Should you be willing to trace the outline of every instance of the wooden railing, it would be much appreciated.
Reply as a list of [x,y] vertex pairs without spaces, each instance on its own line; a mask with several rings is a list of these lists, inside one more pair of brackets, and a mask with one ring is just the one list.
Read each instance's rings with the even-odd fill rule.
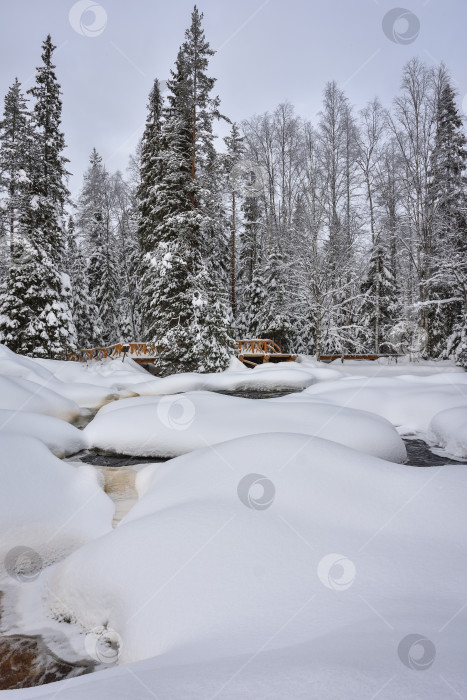
[[237,341],[238,355],[267,355],[282,354],[280,347],[271,340],[265,339],[250,339],[244,340]]
[[110,358],[114,359],[126,355],[139,358],[147,356],[153,356],[157,354],[157,348],[155,344],[147,343],[138,343],[119,343],[112,346],[88,349],[81,349],[69,354],[67,360],[77,361],[100,360]]

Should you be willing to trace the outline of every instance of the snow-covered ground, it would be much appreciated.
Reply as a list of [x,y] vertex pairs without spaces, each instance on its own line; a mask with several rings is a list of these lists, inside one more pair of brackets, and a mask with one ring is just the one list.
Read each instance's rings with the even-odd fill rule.
[[[447,700],[466,696],[465,651],[467,641],[466,464],[421,469],[404,465],[405,448],[399,434],[415,433],[458,459],[467,461],[467,375],[450,363],[319,363],[303,356],[298,363],[246,370],[237,366],[217,375],[181,375],[161,379],[152,377],[130,360],[80,364],[21,358],[0,347],[0,485],[2,634],[39,634],[60,657],[72,662],[93,659],[103,671],[42,687],[2,692],[5,698],[129,699],[287,698]],[[73,454],[87,447],[134,455],[181,455],[166,462],[135,467],[126,487],[132,492],[118,518],[100,469],[53,456]],[[221,395],[213,392],[257,389],[301,392],[262,401]],[[87,417],[91,423],[82,431],[69,423]],[[94,418],[88,410],[101,407]]]

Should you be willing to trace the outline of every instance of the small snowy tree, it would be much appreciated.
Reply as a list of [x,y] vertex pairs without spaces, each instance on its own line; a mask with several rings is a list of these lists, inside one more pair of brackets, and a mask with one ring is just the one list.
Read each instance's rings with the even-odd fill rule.
[[390,352],[392,349],[390,343],[390,331],[399,321],[401,317],[400,295],[397,285],[390,268],[390,261],[386,246],[377,238],[372,250],[366,279],[361,288],[364,298],[361,310],[362,319],[360,334],[366,348],[378,354],[382,351]]

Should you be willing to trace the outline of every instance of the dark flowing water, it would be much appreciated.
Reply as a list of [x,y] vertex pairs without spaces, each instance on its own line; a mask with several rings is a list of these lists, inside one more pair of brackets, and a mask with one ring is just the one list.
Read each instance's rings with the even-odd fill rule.
[[406,446],[408,458],[407,465],[421,467],[430,467],[454,464],[459,464],[459,462],[454,460],[434,454],[426,443],[422,439],[404,438],[404,442]]

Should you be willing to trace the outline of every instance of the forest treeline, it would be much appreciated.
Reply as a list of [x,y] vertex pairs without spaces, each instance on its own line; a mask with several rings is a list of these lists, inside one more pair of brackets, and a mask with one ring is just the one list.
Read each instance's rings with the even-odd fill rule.
[[452,80],[444,64],[434,68],[413,57],[403,69],[399,93],[388,107],[375,98],[358,112],[335,82],[325,85],[321,111],[313,122],[297,115],[289,103],[231,126],[222,149],[216,145],[215,126],[224,116],[209,73],[210,48],[202,27],[202,15],[195,7],[165,92],[156,78],[149,96],[146,127],[126,173],[108,171],[97,149],[93,150],[78,199],[71,202],[67,184],[68,163],[64,155],[65,139],[61,129],[61,93],[53,62],[54,45],[47,36],[34,85],[25,96],[17,79],[7,93],[0,131],[0,241],[1,245],[0,340],[19,353],[55,358],[77,347],[93,347],[125,340],[143,340],[157,343],[161,372],[217,370],[226,367],[240,337],[272,338],[285,350],[309,354],[386,353],[414,352],[426,358],[452,358],[467,367],[467,150],[464,126]]

